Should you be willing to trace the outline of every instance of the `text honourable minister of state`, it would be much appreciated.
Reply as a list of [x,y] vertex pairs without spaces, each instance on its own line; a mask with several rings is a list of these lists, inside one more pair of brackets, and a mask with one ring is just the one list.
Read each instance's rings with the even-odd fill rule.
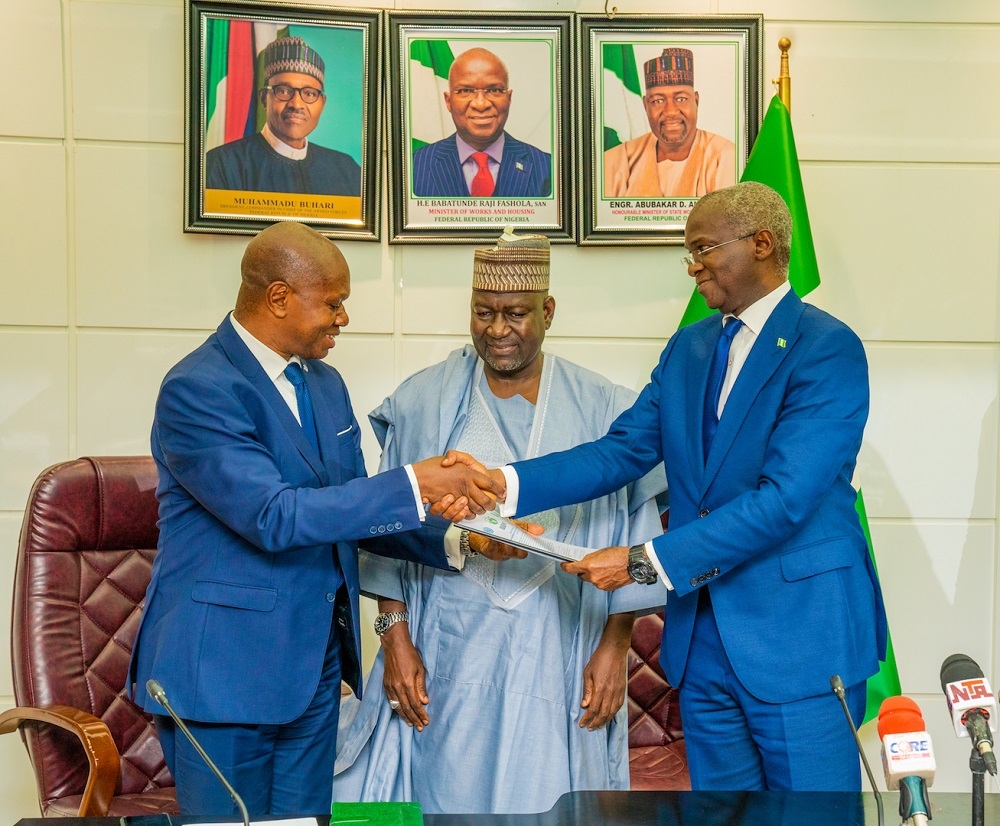
[[350,155],[309,142],[308,137],[318,124],[326,102],[324,87],[325,65],[319,54],[298,37],[284,37],[271,42],[264,50],[263,73],[266,85],[257,92],[266,112],[266,122],[261,131],[212,149],[206,153],[206,189],[212,189],[360,197],[361,191],[361,167]]
[[[236,307],[205,342],[166,373],[156,403],[150,446],[158,469],[159,541],[130,667],[135,702],[153,715],[183,815],[235,815],[234,801],[146,687],[150,678],[162,684],[172,705],[243,798],[251,815],[329,813],[342,678],[360,695],[357,539],[367,539],[378,553],[377,538],[420,527],[424,520],[423,501],[450,518],[473,508],[482,513],[501,489],[475,469],[451,477],[436,457],[367,479],[358,427],[345,384],[337,370],[324,361],[348,317],[343,305],[350,293],[350,272],[336,244],[301,223],[278,223],[262,231],[246,248]],[[423,553],[420,561],[448,567],[445,552]]]
[[444,101],[457,131],[447,138],[420,148],[413,154],[413,197],[549,197],[552,192],[552,159],[550,154],[515,138],[505,131],[513,92],[509,87],[508,69],[495,54],[483,48],[472,48],[458,55],[449,70],[449,91],[444,93]]

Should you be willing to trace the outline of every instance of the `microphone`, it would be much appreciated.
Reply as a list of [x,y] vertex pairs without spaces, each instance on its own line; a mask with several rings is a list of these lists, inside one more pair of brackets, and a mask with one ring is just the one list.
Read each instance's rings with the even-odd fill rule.
[[969,737],[975,749],[979,751],[988,772],[993,775],[997,775],[997,761],[993,749],[992,732],[997,731],[997,702],[979,665],[965,654],[956,654],[948,657],[942,665],[940,675],[942,689],[946,697],[956,734],[960,738]]
[[185,724],[178,716],[172,708],[162,687],[157,681],[150,679],[146,684],[147,691],[168,713],[175,723],[185,735],[203,760],[223,785],[239,808],[243,819],[244,826],[249,826],[249,817],[247,809],[242,799],[217,767]]
[[927,731],[919,708],[914,701],[906,697],[896,696],[886,699],[881,705],[878,716],[878,732],[882,742],[882,760],[887,789],[900,792],[899,813],[904,823],[909,823],[913,826],[925,826],[932,817],[927,789],[932,784],[936,768],[930,736]]
[[870,767],[848,707],[846,701],[846,692],[844,684],[839,675],[831,675],[830,680],[831,688],[839,700],[846,719],[851,731],[859,754],[865,769],[876,800],[878,821],[878,826],[884,826],[884,815],[883,800]]

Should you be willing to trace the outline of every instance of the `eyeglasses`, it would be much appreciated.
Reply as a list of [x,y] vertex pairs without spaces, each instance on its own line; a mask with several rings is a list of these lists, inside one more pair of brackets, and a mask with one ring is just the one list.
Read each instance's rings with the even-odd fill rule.
[[482,93],[488,101],[495,102],[500,100],[507,94],[509,90],[497,86],[482,88],[460,87],[449,93],[460,101],[470,101]]
[[689,254],[684,256],[680,259],[682,265],[686,268],[698,263],[702,263],[704,256],[709,252],[720,247],[755,235],[757,231],[755,230],[737,238],[697,250],[689,251]]
[[284,84],[279,84],[274,86],[266,86],[265,89],[273,94],[276,99],[283,102],[287,102],[292,100],[297,92],[304,103],[309,104],[315,103],[324,94],[322,90],[311,87],[295,87]]

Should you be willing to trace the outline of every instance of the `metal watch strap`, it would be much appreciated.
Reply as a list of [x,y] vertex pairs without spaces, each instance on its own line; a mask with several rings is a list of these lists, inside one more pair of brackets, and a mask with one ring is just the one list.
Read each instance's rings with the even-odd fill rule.
[[385,612],[377,615],[374,624],[374,629],[377,635],[380,636],[387,632],[393,625],[399,622],[408,622],[408,612]]
[[465,557],[477,556],[477,552],[471,547],[470,540],[470,531],[463,529],[460,534],[459,541],[460,556]]
[[635,545],[629,548],[628,564],[627,566],[630,577],[636,582],[642,584],[654,584],[658,579],[658,575],[655,568],[650,561],[646,553],[645,545]]

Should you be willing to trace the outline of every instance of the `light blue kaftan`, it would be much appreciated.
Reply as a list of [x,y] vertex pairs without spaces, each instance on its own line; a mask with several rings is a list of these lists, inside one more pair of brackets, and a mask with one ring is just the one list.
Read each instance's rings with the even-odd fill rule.
[[[662,586],[632,585],[608,595],[538,556],[498,563],[472,556],[462,572],[448,572],[362,553],[361,578],[363,591],[405,601],[410,615],[409,630],[426,666],[430,725],[418,733],[390,711],[382,687],[383,663],[381,651],[368,678],[363,702],[344,703],[339,736],[335,800],[416,800],[426,813],[537,812],[548,810],[563,793],[577,789],[628,789],[627,702],[607,727],[591,732],[580,728],[583,669],[599,643],[609,613],[662,607],[666,593]],[[560,450],[600,437],[636,394],[554,355],[546,354],[536,406],[519,397],[503,400],[492,397],[473,346],[467,345],[443,362],[409,377],[370,417],[383,448],[382,471],[453,448],[467,450],[490,466]],[[661,532],[653,496],[665,488],[662,466],[631,487],[585,505],[566,507],[527,518],[543,524],[559,540],[593,548],[640,543]],[[405,539],[442,542],[443,529],[427,527]]]

